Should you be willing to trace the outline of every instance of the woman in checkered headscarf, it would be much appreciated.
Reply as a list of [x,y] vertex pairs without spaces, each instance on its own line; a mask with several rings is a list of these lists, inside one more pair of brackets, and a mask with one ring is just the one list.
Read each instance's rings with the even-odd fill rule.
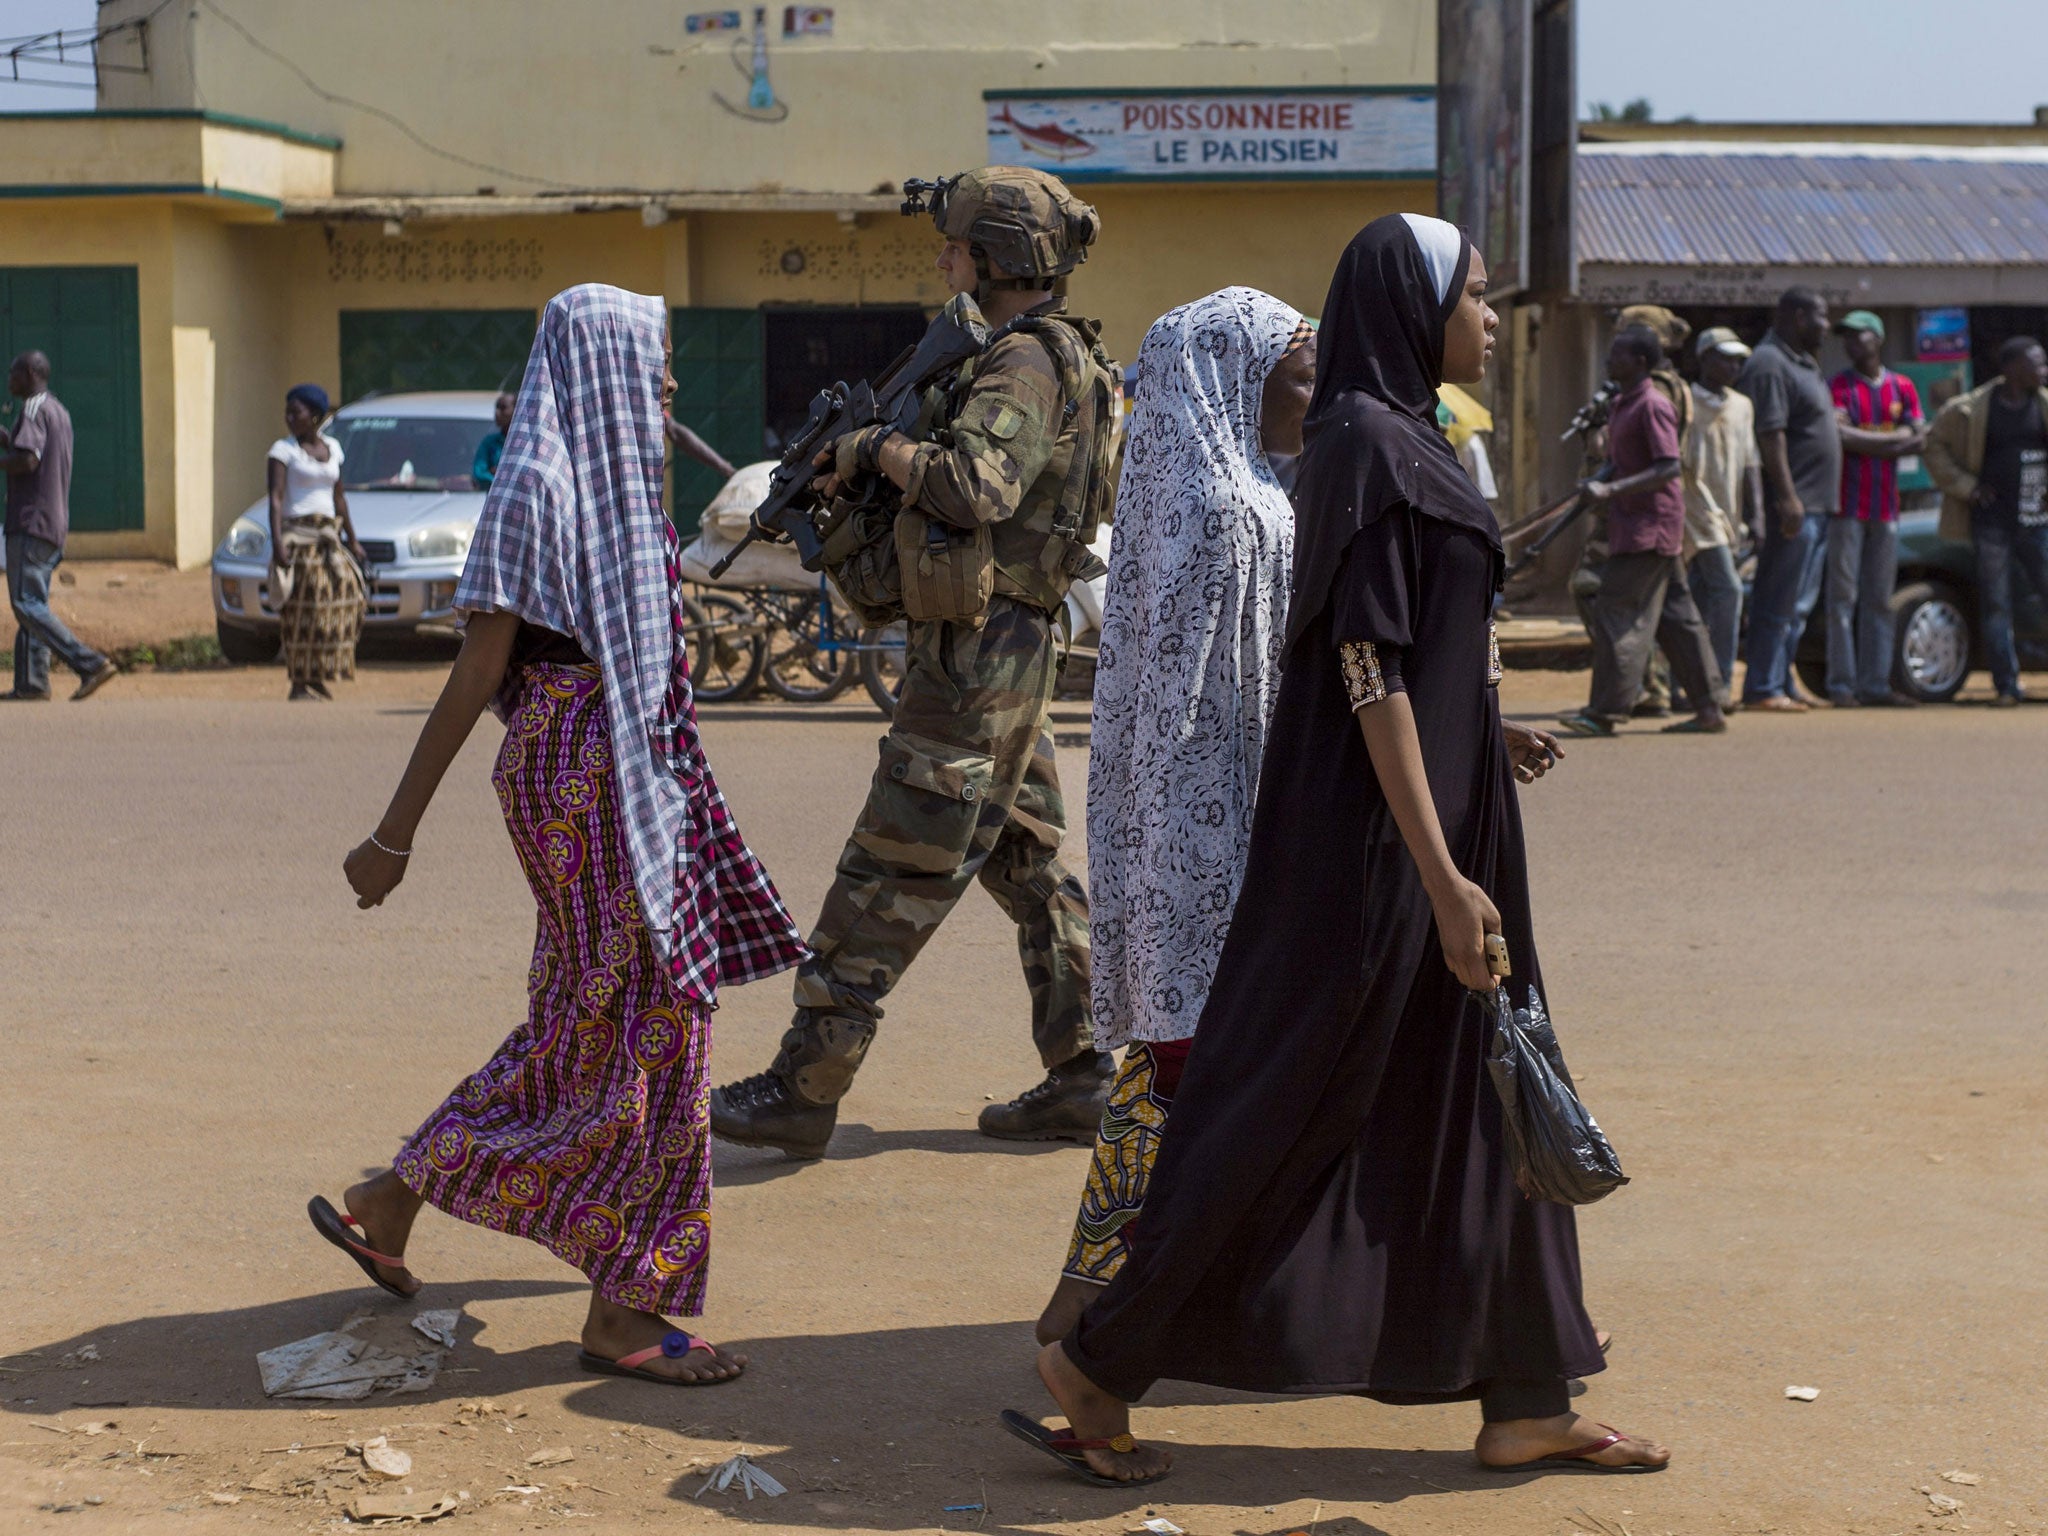
[[589,284],[556,296],[543,314],[505,446],[454,602],[467,616],[464,647],[380,826],[345,862],[361,907],[378,906],[401,881],[427,801],[487,703],[508,723],[492,779],[538,908],[528,1019],[430,1115],[387,1172],[346,1191],[346,1215],[318,1196],[308,1206],[316,1228],[388,1292],[409,1297],[420,1288],[400,1255],[420,1204],[542,1243],[593,1282],[580,1362],[588,1370],[688,1385],[731,1379],[746,1363],[665,1321],[702,1312],[710,1237],[709,1018],[719,984],[751,981],[794,965],[805,951],[772,883],[740,837],[699,745],[676,584],[674,534],[662,510],[663,412],[675,386],[661,300]]

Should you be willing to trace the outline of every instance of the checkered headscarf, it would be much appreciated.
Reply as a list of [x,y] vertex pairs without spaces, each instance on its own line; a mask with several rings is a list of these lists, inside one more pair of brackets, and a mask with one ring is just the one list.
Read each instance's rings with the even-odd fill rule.
[[661,506],[664,457],[661,392],[666,366],[666,319],[660,299],[587,283],[550,300],[533,344],[501,459],[473,539],[454,605],[466,611],[505,611],[575,639],[602,669],[624,829],[640,903],[656,952],[687,996],[710,1005],[718,985],[772,974],[803,958],[803,945],[769,878],[741,839],[701,752],[675,582],[674,535]]

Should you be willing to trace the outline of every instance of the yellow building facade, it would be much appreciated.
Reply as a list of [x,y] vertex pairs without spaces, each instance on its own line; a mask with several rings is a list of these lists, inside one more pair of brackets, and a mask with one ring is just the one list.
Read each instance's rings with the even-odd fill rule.
[[[675,316],[681,417],[736,461],[762,457],[819,385],[879,365],[941,298],[931,224],[899,216],[900,183],[1002,159],[1055,169],[1102,212],[1104,236],[1072,283],[1072,307],[1103,319],[1108,347],[1127,360],[1158,313],[1228,283],[1248,283],[1318,313],[1335,256],[1358,226],[1383,212],[1433,208],[1435,5],[1419,0],[1028,5],[1002,11],[878,0],[828,7],[704,8],[631,0],[592,9],[374,0],[316,9],[285,0],[213,0],[187,7],[107,0],[96,113],[0,115],[0,350],[41,346],[80,427],[74,554],[143,555],[196,565],[262,488],[264,448],[280,433],[283,391],[307,379],[341,400],[392,388],[496,388],[518,373],[539,307],[562,287],[593,280],[664,295]],[[711,489],[700,474],[678,472],[674,511],[687,524]]]

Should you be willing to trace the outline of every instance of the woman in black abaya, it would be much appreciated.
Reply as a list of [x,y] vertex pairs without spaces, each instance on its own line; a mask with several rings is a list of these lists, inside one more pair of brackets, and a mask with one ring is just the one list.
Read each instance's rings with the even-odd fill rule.
[[1517,1192],[1483,1055],[1489,1026],[1474,991],[1491,992],[1483,936],[1506,936],[1515,1004],[1542,1007],[1516,790],[1551,745],[1536,733],[1503,730],[1494,692],[1499,667],[1488,614],[1502,567],[1498,526],[1434,422],[1437,384],[1481,378],[1497,320],[1484,301],[1484,262],[1450,224],[1394,214],[1364,228],[1341,257],[1323,314],[1318,375],[1295,495],[1298,534],[1286,662],[1262,773],[1242,894],[1174,1108],[1129,1262],[1066,1338],[1040,1354],[1040,1372],[1072,1427],[1050,1433],[1013,1414],[1005,1422],[1089,1477],[1133,1483],[1162,1475],[1171,1458],[1128,1437],[1128,1407],[1160,1377],[1277,1393],[1356,1393],[1394,1404],[1479,1399],[1481,1464],[1647,1470],[1665,1465],[1670,1451],[1571,1413],[1566,1383],[1604,1365],[1582,1301],[1573,1211]]

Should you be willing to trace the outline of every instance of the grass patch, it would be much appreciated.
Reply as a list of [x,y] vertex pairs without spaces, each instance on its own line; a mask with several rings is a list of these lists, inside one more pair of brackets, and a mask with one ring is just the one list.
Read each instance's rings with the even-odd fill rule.
[[155,645],[145,644],[124,648],[116,652],[114,659],[126,670],[187,671],[220,669],[229,666],[215,635],[202,633],[178,637]]

